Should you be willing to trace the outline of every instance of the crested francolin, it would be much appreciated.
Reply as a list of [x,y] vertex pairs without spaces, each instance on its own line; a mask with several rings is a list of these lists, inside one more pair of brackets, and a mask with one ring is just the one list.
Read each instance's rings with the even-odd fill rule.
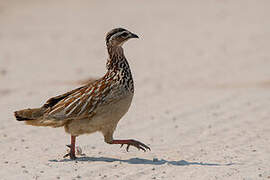
[[106,43],[109,56],[106,65],[107,71],[105,75],[101,78],[76,89],[55,97],[50,98],[42,107],[38,108],[21,110],[15,112],[15,116],[18,121],[25,121],[26,124],[36,126],[43,126],[60,127],[64,126],[66,132],[71,134],[71,139],[70,152],[65,156],[69,156],[72,160],[76,158],[75,153],[75,140],[78,135],[93,133],[99,131],[104,135],[104,142],[111,144],[121,144],[121,148],[125,143],[127,146],[126,150],[128,151],[130,146],[134,146],[145,151],[150,149],[148,146],[138,141],[132,139],[124,140],[117,140],[113,138],[113,134],[119,121],[129,108],[134,94],[134,87],[132,75],[127,59],[125,58],[122,46],[126,41],[132,38],[138,38],[138,36],[123,28],[117,28],[108,32],[106,36]]

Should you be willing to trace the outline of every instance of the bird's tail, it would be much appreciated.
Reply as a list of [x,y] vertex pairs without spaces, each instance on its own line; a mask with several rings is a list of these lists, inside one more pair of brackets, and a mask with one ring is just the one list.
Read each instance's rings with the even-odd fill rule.
[[28,108],[30,109],[25,109],[17,111],[14,112],[14,114],[17,120],[20,121],[25,121],[25,123],[31,125],[39,126],[42,124],[39,124],[39,119],[41,119],[44,113],[45,109],[43,108],[36,108],[32,109]]
[[23,121],[34,120],[39,118],[43,116],[44,112],[44,109],[42,108],[36,108],[32,109],[25,109],[17,111],[14,112],[14,114],[17,120],[19,121]]
[[56,121],[52,119],[50,119],[44,118],[44,114],[46,110],[45,106],[40,108],[28,109],[18,110],[20,111],[15,111],[14,114],[17,120],[20,121],[24,121],[27,125],[38,126],[44,126],[59,127],[63,126],[66,122],[67,121]]

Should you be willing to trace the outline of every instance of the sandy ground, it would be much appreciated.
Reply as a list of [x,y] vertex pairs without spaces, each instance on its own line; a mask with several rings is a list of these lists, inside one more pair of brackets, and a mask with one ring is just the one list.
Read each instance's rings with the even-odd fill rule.
[[[251,0],[159,1],[80,1],[0,0],[0,135],[0,179],[123,179],[127,180],[138,179],[217,179],[240,180],[270,179],[270,44],[270,1],[266,0],[255,1]],[[130,110],[120,122],[115,133],[116,138],[135,138],[151,146],[152,151],[144,153],[133,148],[127,153],[117,145],[105,144],[100,133],[80,136],[77,143],[86,155],[72,161],[62,158],[66,151],[65,145],[70,143],[69,135],[61,129],[31,127],[16,121],[13,115],[13,111],[24,108],[41,106],[48,98],[80,86],[79,82],[88,78],[100,77],[104,74],[107,54],[104,42],[105,33],[112,28],[120,26],[127,28],[140,36],[140,40],[132,40],[125,45],[125,51],[131,67],[135,81],[135,96]]]

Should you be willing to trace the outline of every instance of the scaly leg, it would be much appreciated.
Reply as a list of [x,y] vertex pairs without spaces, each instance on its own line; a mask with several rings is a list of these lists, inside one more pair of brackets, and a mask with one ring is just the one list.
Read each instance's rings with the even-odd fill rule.
[[71,145],[68,145],[66,146],[70,148],[70,152],[64,156],[64,158],[68,156],[71,157],[69,158],[73,160],[76,159],[75,152],[75,146],[76,136],[72,136],[71,134]]

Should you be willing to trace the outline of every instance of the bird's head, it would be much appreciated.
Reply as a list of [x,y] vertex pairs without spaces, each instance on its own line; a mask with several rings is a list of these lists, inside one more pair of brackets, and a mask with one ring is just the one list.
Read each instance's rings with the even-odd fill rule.
[[107,33],[106,38],[106,42],[107,46],[121,46],[128,40],[132,38],[140,38],[137,35],[123,28],[117,28],[113,29]]

